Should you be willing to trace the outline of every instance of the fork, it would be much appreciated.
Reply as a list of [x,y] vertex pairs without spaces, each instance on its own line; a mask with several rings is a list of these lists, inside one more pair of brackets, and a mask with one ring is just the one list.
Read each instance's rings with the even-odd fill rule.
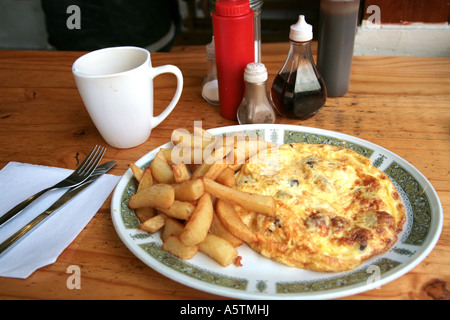
[[0,227],[20,212],[26,207],[34,201],[45,193],[52,190],[69,187],[75,186],[81,183],[87,179],[91,175],[98,165],[104,154],[106,150],[106,148],[96,145],[91,151],[87,157],[71,175],[56,184],[37,193],[20,203],[6,213],[0,217]]

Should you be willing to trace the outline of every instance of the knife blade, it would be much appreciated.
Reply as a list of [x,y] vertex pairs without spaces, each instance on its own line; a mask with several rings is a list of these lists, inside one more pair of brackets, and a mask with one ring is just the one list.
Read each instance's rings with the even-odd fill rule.
[[57,200],[53,204],[23,227],[2,243],[0,245],[0,255],[1,255],[15,244],[24,236],[31,230],[39,224],[46,218],[56,211],[63,207],[65,205],[72,199],[84,190],[94,182],[105,173],[111,169],[116,163],[115,161],[110,161],[98,166],[92,174],[89,179],[77,186],[70,188]]

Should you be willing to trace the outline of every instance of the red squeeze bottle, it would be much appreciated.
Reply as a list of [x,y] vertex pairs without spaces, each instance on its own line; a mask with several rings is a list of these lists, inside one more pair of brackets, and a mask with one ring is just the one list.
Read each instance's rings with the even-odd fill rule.
[[216,3],[216,9],[212,14],[218,78],[219,91],[220,113],[224,118],[231,120],[237,120],[237,111],[244,95],[245,86],[243,74],[248,63],[254,62],[255,57],[254,42],[254,13],[250,6],[249,0],[218,0]]

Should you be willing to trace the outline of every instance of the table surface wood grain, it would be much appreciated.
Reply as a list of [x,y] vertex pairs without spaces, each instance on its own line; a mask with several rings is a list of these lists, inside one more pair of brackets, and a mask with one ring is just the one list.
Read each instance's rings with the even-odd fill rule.
[[[413,270],[380,288],[343,298],[348,299],[450,299],[450,165],[450,58],[426,57],[372,57],[354,56],[349,92],[344,97],[327,99],[325,107],[314,117],[305,121],[277,118],[277,124],[293,124],[331,130],[351,135],[370,141],[395,153],[413,165],[431,182],[440,198],[444,212],[444,224],[441,236],[433,251]],[[83,52],[33,51],[5,51],[0,51],[0,169],[11,161],[74,169],[95,144],[106,144],[93,125],[78,93],[71,71],[72,64]],[[114,228],[110,214],[111,194],[96,215],[54,263],[38,270],[26,279],[0,278],[0,299],[220,299],[225,298],[194,289],[166,278],[137,259],[121,241]],[[153,65],[175,64],[184,74],[184,89],[178,105],[165,121],[154,129],[149,140],[138,147],[122,150],[109,147],[103,160],[117,160],[117,165],[109,173],[120,176],[137,160],[153,149],[169,141],[172,130],[179,128],[192,129],[194,120],[201,120],[205,129],[238,124],[220,117],[218,107],[209,105],[201,98],[201,87],[205,71],[205,48],[201,46],[174,47],[170,53],[152,53]],[[289,48],[289,43],[263,44],[262,61],[268,68],[270,85],[285,59]],[[171,75],[162,75],[155,79],[155,109],[158,113],[168,104],[174,92],[175,78]],[[66,271],[69,265],[81,266],[81,289],[68,290],[66,283],[70,275]]]

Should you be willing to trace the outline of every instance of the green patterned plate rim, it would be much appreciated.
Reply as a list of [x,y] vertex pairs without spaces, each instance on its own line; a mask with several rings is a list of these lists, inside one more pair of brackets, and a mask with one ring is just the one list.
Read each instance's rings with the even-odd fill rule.
[[[243,264],[242,268],[232,265],[224,268],[200,253],[190,260],[183,261],[162,250],[159,233],[151,235],[138,230],[139,223],[133,210],[128,209],[128,199],[135,193],[137,182],[129,169],[120,180],[113,194],[111,205],[111,214],[116,231],[129,250],[150,267],[171,279],[188,286],[214,294],[240,299],[332,299],[355,294],[374,289],[394,280],[408,272],[416,266],[431,252],[439,238],[442,229],[443,217],[442,207],[438,196],[430,182],[415,168],[405,160],[391,152],[377,145],[362,139],[336,132],[303,126],[270,124],[272,125],[245,125],[216,128],[207,130],[217,136],[229,134],[233,132],[243,132],[249,136],[257,135],[269,141],[280,144],[300,142],[328,144],[348,148],[370,159],[374,165],[384,172],[391,178],[400,194],[407,211],[407,221],[397,243],[387,252],[371,259],[355,270],[338,273],[329,273],[315,272],[289,267],[262,257],[245,245],[238,248]],[[172,146],[170,142],[151,151],[135,163],[143,169],[149,165],[159,149]]]

